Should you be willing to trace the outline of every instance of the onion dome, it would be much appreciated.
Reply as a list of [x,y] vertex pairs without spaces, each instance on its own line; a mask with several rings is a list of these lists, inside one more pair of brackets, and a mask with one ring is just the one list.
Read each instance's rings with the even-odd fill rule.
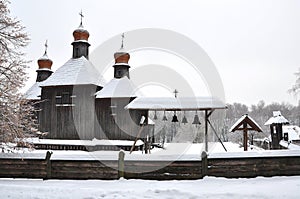
[[82,24],[82,22],[81,22],[79,27],[76,30],[75,29],[73,33],[74,41],[83,40],[89,41],[88,40],[89,36],[89,32],[86,30],[84,28]]
[[124,32],[122,35],[122,42],[120,50],[115,53],[114,52],[115,64],[113,65],[114,69],[114,78],[121,78],[125,76],[127,76],[129,80],[129,71],[130,66],[129,66],[128,62],[130,58],[129,52],[128,54],[124,49],[123,41],[124,39]]
[[122,35],[122,42],[120,50],[115,53],[114,52],[115,63],[117,64],[121,63],[128,64],[128,62],[130,58],[130,54],[125,51],[124,48],[124,32]]
[[84,16],[82,12],[82,10],[79,14],[81,18],[81,21],[79,26],[76,30],[75,29],[73,33],[74,41],[83,40],[89,41],[88,40],[89,36],[89,32],[88,31],[84,29],[82,22],[82,19]]
[[37,71],[37,77],[36,82],[41,82],[47,79],[53,72],[51,69],[53,63],[51,59],[48,58],[47,53],[47,49],[48,45],[46,40],[45,46],[45,50],[44,55],[40,58],[39,58],[37,62],[39,67]]
[[47,69],[51,70],[52,64],[53,64],[52,60],[48,58],[47,54],[47,50],[48,44],[47,46],[47,42],[46,40],[45,46],[45,50],[44,55],[40,58],[39,58],[37,62],[38,62],[39,69]]
[[88,43],[89,33],[87,30],[85,30],[82,24],[82,21],[83,15],[81,11],[79,14],[81,17],[81,21],[79,26],[73,33],[74,41],[72,42],[73,48],[73,53],[72,58],[79,58],[83,56],[87,59],[88,59],[89,55],[89,48],[90,44]]
[[114,54],[115,61],[116,65],[117,63],[121,63],[128,64],[128,62],[130,58],[130,57],[129,53],[125,52],[121,52],[119,51]]

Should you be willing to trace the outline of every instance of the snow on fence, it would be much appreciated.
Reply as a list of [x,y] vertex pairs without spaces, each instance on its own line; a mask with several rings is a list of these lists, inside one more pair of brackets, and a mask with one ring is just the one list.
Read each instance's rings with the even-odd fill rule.
[[45,153],[42,157],[41,154],[36,154],[28,156],[29,155],[23,154],[16,154],[8,153],[10,154],[2,153],[1,152],[0,161],[0,177],[5,178],[46,178],[47,176],[47,163],[46,159],[49,158],[49,154],[47,158]]
[[234,153],[225,153],[226,155],[213,154],[208,156],[204,151],[202,154],[202,158],[191,160],[184,159],[171,161],[167,160],[152,159],[146,160],[141,160],[129,158],[124,158],[124,152],[115,153],[113,157],[104,155],[101,161],[92,157],[74,156],[71,157],[55,155],[48,152],[38,155],[31,156],[16,154],[0,154],[0,177],[23,178],[61,179],[118,179],[121,177],[128,179],[153,179],[157,180],[188,179],[199,179],[205,176],[213,176],[233,178],[240,177],[272,176],[291,175],[300,175],[300,152],[295,153],[285,156],[281,153],[260,153],[254,154],[244,153],[237,155]]

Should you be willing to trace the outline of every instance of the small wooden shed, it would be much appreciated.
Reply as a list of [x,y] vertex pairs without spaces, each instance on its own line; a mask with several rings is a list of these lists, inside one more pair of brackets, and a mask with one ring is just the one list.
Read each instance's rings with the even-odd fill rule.
[[281,148],[279,143],[283,138],[283,136],[282,131],[283,133],[282,125],[287,124],[289,124],[289,121],[285,118],[282,116],[280,111],[273,111],[273,117],[272,117],[264,124],[266,125],[270,125],[270,130],[272,142],[272,146],[271,144],[272,149],[279,149]]

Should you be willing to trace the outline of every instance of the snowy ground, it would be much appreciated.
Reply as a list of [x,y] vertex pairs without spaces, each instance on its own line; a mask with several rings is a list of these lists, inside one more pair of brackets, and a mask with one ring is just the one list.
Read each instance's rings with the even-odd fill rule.
[[232,199],[251,198],[251,199],[258,198],[286,198],[290,199],[293,198],[298,199],[300,195],[300,176],[292,177],[279,177],[265,178],[261,177],[250,179],[231,179],[208,177],[200,180],[186,181],[157,181],[135,180],[127,180],[123,179],[114,181],[90,180],[82,180],[78,181],[68,180],[49,180],[45,181],[41,180],[19,179],[0,179],[0,198],[49,198],[53,199],[60,198],[71,198],[75,199],[80,198],[90,199],[103,198],[115,198],[119,199],[126,198],[157,198],[161,199],[168,198],[172,199],[181,198],[187,199],[188,198],[228,198]]

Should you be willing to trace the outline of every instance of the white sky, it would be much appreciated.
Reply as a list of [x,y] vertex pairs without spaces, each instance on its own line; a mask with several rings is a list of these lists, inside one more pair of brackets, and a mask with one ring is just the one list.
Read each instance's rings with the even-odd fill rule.
[[30,76],[26,89],[35,81],[37,65],[36,60],[43,55],[45,39],[48,39],[49,48],[48,55],[54,61],[53,70],[55,70],[63,64],[71,57],[72,51],[71,43],[73,39],[72,32],[78,27],[80,20],[78,13],[82,9],[85,16],[83,20],[85,28],[90,32],[89,42],[91,43],[90,52],[103,42],[120,33],[141,28],[161,28],[175,31],[188,37],[199,44],[207,53],[215,64],[223,81],[227,103],[240,102],[248,105],[255,104],[262,99],[268,103],[275,102],[288,102],[297,105],[297,99],[286,92],[296,80],[294,73],[300,68],[300,0],[211,0],[203,1],[197,0],[193,1],[157,0],[146,1],[136,0],[112,0],[108,1],[88,0],[32,0],[20,1],[14,0],[10,6],[12,15],[18,17],[26,27],[31,39],[31,44],[26,48],[27,58],[33,61],[29,70]]

